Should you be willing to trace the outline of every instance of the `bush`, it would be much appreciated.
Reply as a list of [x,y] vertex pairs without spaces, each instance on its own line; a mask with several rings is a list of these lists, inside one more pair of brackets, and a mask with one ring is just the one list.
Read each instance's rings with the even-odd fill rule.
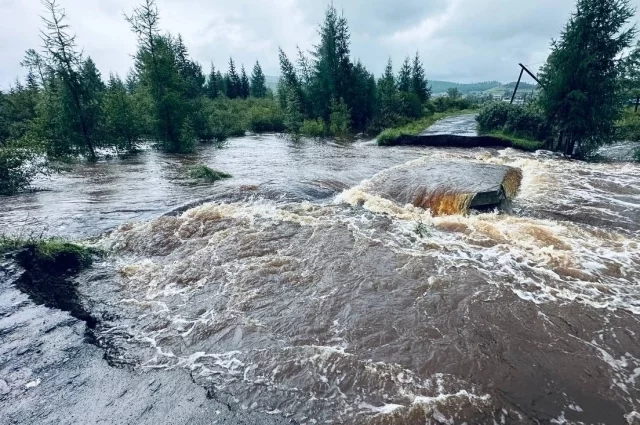
[[44,165],[41,159],[31,150],[27,148],[5,146],[0,148],[0,196],[11,195],[29,188],[32,181],[36,176],[44,171]]
[[281,111],[274,101],[274,107],[271,108],[262,106],[253,106],[248,113],[247,126],[249,130],[256,133],[271,132],[281,132],[285,129],[283,116]]
[[518,138],[541,142],[546,142],[551,136],[551,128],[544,116],[532,106],[522,106],[514,105],[504,102],[493,102],[483,107],[480,111],[477,117],[478,126],[480,133],[488,133],[495,132],[513,136]]
[[470,108],[474,107],[474,102],[467,98],[454,98],[442,96],[433,99],[429,108],[436,112],[441,112],[470,109]]
[[217,170],[212,169],[204,165],[198,165],[191,168],[189,173],[191,178],[204,180],[211,183],[224,179],[231,178],[231,175]]
[[302,135],[309,137],[313,137],[318,138],[325,137],[327,134],[325,123],[322,119],[319,118],[314,120],[310,119],[304,120],[300,131]]

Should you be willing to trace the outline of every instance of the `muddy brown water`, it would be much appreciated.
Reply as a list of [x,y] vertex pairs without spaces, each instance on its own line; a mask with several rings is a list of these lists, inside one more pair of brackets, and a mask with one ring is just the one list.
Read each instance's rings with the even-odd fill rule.
[[[113,361],[144,373],[183,371],[216,399],[240,411],[260,412],[305,424],[335,423],[356,424],[586,423],[635,424],[640,418],[640,166],[626,162],[588,163],[560,159],[552,155],[488,149],[379,148],[368,141],[347,145],[309,141],[293,144],[274,135],[233,139],[223,148],[206,147],[196,156],[175,157],[149,151],[130,159],[80,166],[73,172],[39,183],[52,190],[3,199],[0,222],[4,228],[40,229],[80,239],[107,250],[112,254],[80,277],[78,289],[92,315],[99,319],[98,334]],[[398,170],[421,169],[435,161],[516,167],[522,171],[521,189],[505,210],[434,217],[427,211],[370,189]],[[181,167],[200,161],[233,174],[233,179],[211,186],[196,184],[185,177]]]

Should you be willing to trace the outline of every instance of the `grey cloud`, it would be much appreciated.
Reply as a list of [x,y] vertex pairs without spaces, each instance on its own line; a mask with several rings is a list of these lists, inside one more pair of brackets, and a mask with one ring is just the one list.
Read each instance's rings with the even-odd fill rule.
[[[404,57],[419,51],[424,60],[429,78],[468,81],[495,79],[507,81],[517,78],[517,63],[534,64],[534,68],[547,57],[550,38],[558,35],[574,5],[574,0],[539,0],[532,2],[505,0],[395,0],[333,0],[336,8],[344,11],[351,27],[353,56],[362,60],[376,75],[380,75],[388,57],[392,58],[397,68]],[[278,74],[277,48],[281,46],[289,55],[294,55],[296,44],[306,51],[317,41],[317,29],[329,0],[158,0],[163,28],[174,33],[181,33],[192,55],[207,70],[211,61],[224,70],[230,56],[250,69],[256,60],[260,61],[267,74]],[[131,0],[58,0],[66,7],[71,25],[85,53],[92,56],[105,76],[110,70],[124,75],[132,64],[131,56],[135,51],[135,39],[121,13],[130,12],[133,6]],[[38,35],[41,7],[38,1],[0,0],[0,53],[2,60],[0,71],[0,87],[6,88],[16,76],[25,74],[19,64],[26,49],[41,45]],[[640,0],[632,0],[637,7]]]

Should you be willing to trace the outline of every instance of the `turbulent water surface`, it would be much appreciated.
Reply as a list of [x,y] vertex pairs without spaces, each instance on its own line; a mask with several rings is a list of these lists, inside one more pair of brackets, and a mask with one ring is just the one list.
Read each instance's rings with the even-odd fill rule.
[[[206,148],[196,157],[168,157],[151,150],[131,159],[83,167],[40,184],[52,190],[10,198],[0,208],[0,223],[8,228],[46,228],[49,233],[82,238],[113,253],[80,278],[79,291],[99,322],[98,333],[112,362],[144,371],[169,370],[187,373],[213,396],[235,409],[267,413],[303,424],[548,423],[638,423],[640,413],[640,166],[625,162],[582,163],[544,154],[490,149],[380,148],[367,141],[348,145],[307,141],[294,144],[272,135],[231,140],[224,149]],[[416,175],[435,164],[461,164],[461,169],[492,170],[501,165],[522,171],[518,194],[500,210],[436,216],[393,193],[406,186],[418,191],[461,178],[477,183],[483,176],[438,175],[441,181],[416,182]],[[231,173],[235,178],[212,186],[196,184],[185,178],[181,167],[199,161]]]

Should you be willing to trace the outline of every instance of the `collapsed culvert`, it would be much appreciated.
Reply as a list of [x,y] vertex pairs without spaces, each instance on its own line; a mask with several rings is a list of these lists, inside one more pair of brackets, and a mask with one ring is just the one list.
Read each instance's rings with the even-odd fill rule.
[[505,206],[506,202],[516,197],[522,180],[522,173],[519,169],[502,165],[452,161],[446,162],[434,161],[417,165],[411,163],[384,171],[373,177],[367,184],[366,191],[373,194],[393,201],[402,206],[409,204],[431,211],[434,216],[466,214],[472,209],[482,209]]

